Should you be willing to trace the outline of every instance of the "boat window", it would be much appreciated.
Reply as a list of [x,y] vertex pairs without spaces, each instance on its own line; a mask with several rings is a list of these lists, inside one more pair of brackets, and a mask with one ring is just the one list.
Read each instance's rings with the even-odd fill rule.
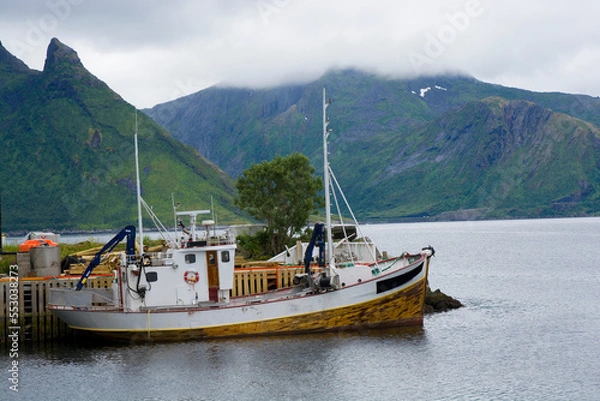
[[158,276],[157,272],[147,272],[146,275],[146,281],[150,283],[151,282],[155,282],[158,280]]
[[186,254],[185,257],[185,261],[187,264],[191,264],[196,262],[196,255],[194,254]]
[[377,287],[376,292],[377,294],[388,291],[403,285],[410,281],[419,274],[420,274],[423,269],[423,262],[412,270],[399,276],[381,281],[377,283]]
[[230,255],[229,251],[222,251],[221,254],[221,260],[224,262],[229,262],[230,260]]
[[213,265],[216,264],[215,256],[216,255],[212,253],[208,255],[209,261],[208,260],[209,264],[209,265]]

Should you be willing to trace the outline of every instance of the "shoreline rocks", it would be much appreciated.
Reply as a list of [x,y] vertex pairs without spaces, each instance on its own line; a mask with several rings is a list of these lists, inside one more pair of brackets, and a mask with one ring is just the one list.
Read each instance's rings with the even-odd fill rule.
[[455,309],[465,306],[461,302],[441,292],[439,288],[432,292],[428,286],[425,300],[425,304],[424,313],[426,314],[444,312]]

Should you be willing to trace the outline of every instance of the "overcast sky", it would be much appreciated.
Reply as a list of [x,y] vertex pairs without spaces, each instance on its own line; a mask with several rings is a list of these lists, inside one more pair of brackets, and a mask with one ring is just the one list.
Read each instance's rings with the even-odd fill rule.
[[331,68],[354,67],[394,77],[414,76],[418,74],[462,71],[487,82],[541,91],[558,91],[600,96],[600,2],[596,0],[338,0],[36,0],[0,0],[0,41],[12,53],[34,69],[42,70],[48,43],[53,36],[76,50],[85,67],[136,107],[143,108],[187,95],[219,82],[256,87],[315,79]]

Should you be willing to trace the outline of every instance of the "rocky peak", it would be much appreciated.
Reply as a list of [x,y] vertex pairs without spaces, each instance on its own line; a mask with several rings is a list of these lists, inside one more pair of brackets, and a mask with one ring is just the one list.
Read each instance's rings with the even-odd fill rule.
[[82,63],[76,51],[61,42],[56,38],[52,38],[47,50],[47,54],[43,71],[44,82],[50,87],[63,90],[69,89],[69,91],[73,90],[77,91],[84,87],[92,87],[96,88],[106,86],[105,84],[86,69]]
[[505,120],[512,131],[513,130],[523,132],[537,132],[541,126],[548,122],[552,114],[552,110],[545,108],[538,104],[522,100],[511,100],[513,101],[506,102],[503,108],[503,113]]
[[69,65],[73,67],[84,69],[83,65],[75,51],[61,42],[56,38],[52,38],[47,50],[47,56],[45,62],[44,71],[47,72],[57,70],[62,65]]

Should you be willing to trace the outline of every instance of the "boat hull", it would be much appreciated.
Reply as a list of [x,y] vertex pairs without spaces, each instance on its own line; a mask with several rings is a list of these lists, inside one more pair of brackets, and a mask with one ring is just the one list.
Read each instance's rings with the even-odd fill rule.
[[[61,307],[49,307],[52,312],[74,329],[87,332],[113,340],[131,341],[136,340],[176,341],[181,340],[266,335],[276,335],[363,329],[399,326],[417,326],[422,324],[429,257],[424,257],[420,262],[391,274],[335,291],[256,303],[181,310],[152,310],[131,312]],[[398,279],[409,277],[406,283],[399,284]],[[389,289],[389,283],[398,283],[395,287]]]

